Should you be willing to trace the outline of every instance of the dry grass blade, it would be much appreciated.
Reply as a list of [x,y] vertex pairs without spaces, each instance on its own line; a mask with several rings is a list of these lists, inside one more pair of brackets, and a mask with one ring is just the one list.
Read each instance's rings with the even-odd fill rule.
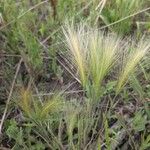
[[7,112],[8,108],[11,98],[15,84],[19,71],[21,64],[23,60],[22,58],[21,58],[18,64],[14,78],[12,84],[9,94],[8,98],[6,102],[6,106],[1,120],[0,127],[0,136],[2,133],[2,128]]

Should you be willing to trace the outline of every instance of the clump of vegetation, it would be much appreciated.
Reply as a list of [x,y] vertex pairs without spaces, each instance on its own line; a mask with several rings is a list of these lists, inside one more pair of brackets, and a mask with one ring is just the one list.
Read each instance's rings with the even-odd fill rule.
[[[142,58],[143,58],[149,53],[149,49],[150,47],[149,43],[143,40],[136,46],[134,46],[128,42],[126,42],[122,40],[116,36],[108,34],[109,35],[103,35],[105,34],[94,30],[87,29],[86,27],[80,26],[79,26],[76,32],[75,29],[67,28],[67,30],[64,30],[65,35],[68,48],[71,54],[72,65],[73,65],[78,69],[79,75],[80,80],[83,87],[87,93],[87,95],[93,99],[97,100],[99,99],[101,95],[101,91],[103,88],[103,82],[108,75],[111,74],[112,70],[114,69],[113,73],[114,72],[116,72],[115,68],[117,67],[121,68],[121,72],[119,74],[115,74],[118,78],[116,92],[117,93],[123,88],[129,77]],[[118,67],[118,61],[122,62],[122,64],[121,65],[120,63]],[[126,53],[126,56],[123,55]]]
[[[104,9],[103,10],[101,17],[103,21],[104,21],[106,25],[110,25],[109,24],[117,21],[124,18],[129,16],[140,11],[144,6],[145,2],[144,0],[122,0],[110,1],[108,0],[106,4]],[[111,26],[110,28],[111,30],[116,32],[121,35],[124,35],[129,33],[132,32],[133,29],[136,23],[134,21],[134,16],[131,18],[127,18],[127,19],[120,22],[115,25]]]
[[112,150],[123,149],[148,150],[150,147],[150,96],[150,55],[149,32],[149,1],[129,0],[83,0],[79,1],[73,0],[47,0],[43,1],[39,0],[24,0],[20,1],[2,0],[0,4],[0,98],[0,149],[51,150],[98,150],[105,149]]

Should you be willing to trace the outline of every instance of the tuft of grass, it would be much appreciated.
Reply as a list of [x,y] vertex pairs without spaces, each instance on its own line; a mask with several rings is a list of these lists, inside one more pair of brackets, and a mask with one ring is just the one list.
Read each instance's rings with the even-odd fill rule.
[[56,113],[60,111],[63,104],[63,99],[61,95],[59,93],[54,95],[49,99],[45,101],[41,104],[36,98],[32,96],[32,93],[27,90],[22,90],[20,103],[19,105],[24,112],[29,118],[34,119],[32,118],[37,118],[41,120],[43,120],[47,118],[49,114],[51,114]]
[[150,47],[150,44],[148,42],[144,42],[143,39],[139,44],[136,49],[131,52],[126,60],[125,65],[124,67],[123,65],[123,70],[121,72],[119,76],[117,87],[116,89],[117,93],[121,90],[124,85],[126,84],[127,80],[132,73],[135,69],[138,64],[141,60],[141,59],[145,57],[148,52]]
[[79,73],[79,77],[81,81],[83,87],[88,93],[90,97],[92,93],[94,99],[98,99],[100,95],[100,91],[102,84],[102,82],[106,76],[110,71],[114,65],[118,57],[120,38],[118,38],[109,34],[105,36],[104,33],[88,29],[87,28],[87,27],[80,25],[77,30],[73,29],[74,28],[67,27],[67,29],[63,29],[65,37],[66,37],[67,46],[71,54],[71,58],[74,65],[77,69]]
[[[63,30],[66,40],[68,50],[71,56],[72,63],[76,68],[83,87],[86,92],[88,97],[94,100],[98,101],[103,94],[102,88],[106,82],[106,77],[110,76],[112,71],[116,73],[115,67],[123,68],[119,73],[115,75],[118,76],[117,82],[116,93],[118,94],[125,85],[129,78],[132,74],[142,59],[145,58],[148,53],[150,47],[149,43],[144,41],[143,39],[136,45],[124,40],[122,40],[114,35],[109,34],[105,34],[96,30],[89,29],[86,25],[79,25],[76,30],[73,26],[67,26],[67,29],[63,28]],[[124,60],[120,59],[124,58]],[[123,61],[123,63],[119,62]]]

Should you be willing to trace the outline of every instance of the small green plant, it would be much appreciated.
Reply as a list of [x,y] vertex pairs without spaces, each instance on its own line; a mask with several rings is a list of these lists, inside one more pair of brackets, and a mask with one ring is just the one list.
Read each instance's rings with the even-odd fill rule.
[[20,127],[15,120],[11,119],[13,120],[10,120],[8,124],[8,128],[6,129],[6,133],[9,138],[9,139],[13,141],[13,145],[12,149],[16,150],[21,149],[25,149],[25,150],[29,149],[34,150],[38,150],[45,149],[46,146],[41,142],[43,141],[38,140],[33,136],[31,131],[33,130],[31,129],[35,127],[32,124],[28,123],[29,124],[24,124],[24,125]]
[[141,111],[140,111],[136,113],[134,119],[133,117],[132,123],[133,129],[137,132],[145,130],[146,124],[148,123],[147,118],[146,114],[145,116],[144,113]]

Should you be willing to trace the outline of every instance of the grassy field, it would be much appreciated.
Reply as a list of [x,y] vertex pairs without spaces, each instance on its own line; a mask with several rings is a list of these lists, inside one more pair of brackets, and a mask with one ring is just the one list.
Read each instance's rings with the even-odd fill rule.
[[150,150],[150,0],[49,0],[1,0],[0,3],[0,150],[101,150]]

